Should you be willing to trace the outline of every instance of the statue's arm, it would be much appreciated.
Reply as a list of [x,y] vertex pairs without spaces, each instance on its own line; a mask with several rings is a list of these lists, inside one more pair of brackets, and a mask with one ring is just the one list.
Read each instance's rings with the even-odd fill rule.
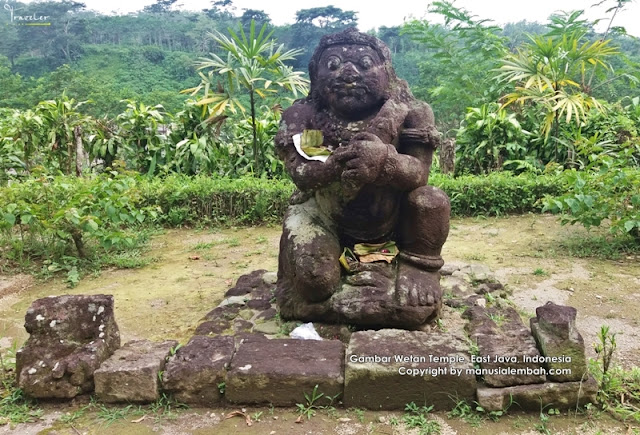
[[410,191],[427,183],[434,150],[439,144],[439,134],[435,128],[433,112],[428,104],[420,101],[415,101],[409,111],[403,124],[398,147],[391,147],[384,165],[376,184],[390,184],[399,190]]
[[326,162],[310,161],[299,155],[294,146],[292,137],[311,127],[311,121],[316,113],[314,107],[302,99],[294,104],[283,113],[279,129],[275,139],[276,150],[280,159],[284,162],[287,171],[298,188],[303,191],[311,191],[329,184],[339,179],[339,171],[336,163],[330,155]]

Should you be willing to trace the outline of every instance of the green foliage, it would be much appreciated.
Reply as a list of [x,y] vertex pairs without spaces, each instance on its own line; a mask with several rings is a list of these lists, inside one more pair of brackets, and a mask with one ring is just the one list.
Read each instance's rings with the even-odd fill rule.
[[[330,396],[318,391],[318,386],[316,383],[311,393],[303,392],[305,399],[305,403],[300,403],[296,404],[296,407],[300,416],[304,416],[309,419],[314,416],[317,410],[332,408],[335,401],[341,394],[340,392],[334,396]],[[327,405],[321,405],[320,402],[322,398],[329,402]]]
[[117,120],[121,128],[121,139],[123,144],[125,159],[135,170],[153,176],[166,161],[167,154],[166,150],[167,140],[166,135],[161,133],[160,128],[165,122],[165,113],[162,105],[149,106],[128,99],[126,111],[117,116]]
[[468,108],[465,118],[458,130],[456,141],[457,145],[456,156],[456,173],[485,173],[502,169],[506,162],[525,159],[527,150],[525,145],[528,132],[523,130],[513,113],[508,113],[496,103],[489,103],[477,108]]
[[90,121],[88,117],[79,112],[79,108],[87,102],[76,102],[73,98],[69,98],[63,93],[59,99],[43,101],[36,106],[35,113],[41,118],[43,126],[41,130],[46,134],[46,140],[44,144],[47,148],[43,155],[45,159],[45,163],[48,168],[54,168],[68,175],[75,173],[80,176],[82,169],[82,165],[78,165],[78,159],[83,160],[84,155],[78,155],[76,141]]
[[235,223],[252,224],[277,221],[281,219],[288,205],[290,195],[293,191],[293,184],[287,180],[268,180],[247,178],[233,179],[220,179],[202,176],[191,177],[172,175],[164,179],[154,178],[141,185],[141,204],[147,206],[157,206],[161,208],[160,222],[171,226],[200,224],[206,222],[231,224]]
[[[46,142],[46,129],[42,117],[31,110],[22,111],[16,110],[3,110],[0,113],[0,163],[4,171],[11,169],[29,170],[34,164],[39,157],[38,153],[41,147]],[[4,175],[8,175],[6,171]]]
[[7,424],[17,424],[37,421],[39,417],[43,414],[43,410],[35,406],[33,402],[25,397],[21,389],[15,388],[9,382],[4,382],[0,387],[0,426]]
[[405,413],[403,416],[403,423],[410,429],[417,428],[420,435],[438,434],[441,430],[441,424],[435,420],[429,418],[428,414],[432,411],[434,405],[428,406],[418,406],[413,401],[405,406]]
[[568,186],[568,192],[554,196],[550,195],[545,198],[543,211],[548,211],[561,214],[561,224],[568,224],[580,223],[586,228],[597,227],[607,221],[611,233],[618,235],[628,234],[640,244],[640,193],[637,188],[640,184],[640,170],[620,165],[620,161],[604,156],[600,160],[603,166],[584,172],[569,170],[564,173],[564,177]]
[[573,150],[560,140],[560,123],[579,127],[586,118],[590,110],[604,111],[603,103],[592,95],[593,89],[598,86],[591,83],[595,76],[603,83],[614,71],[609,61],[619,54],[618,50],[610,45],[611,40],[603,38],[594,41],[589,39],[590,23],[580,19],[584,11],[580,10],[575,12],[552,16],[548,33],[530,36],[530,42],[522,46],[514,53],[506,53],[498,70],[498,79],[515,84],[515,90],[503,97],[505,107],[515,102],[523,105],[529,116],[534,118],[542,138],[536,150],[536,156],[544,164],[551,162],[564,163],[571,160]]
[[305,94],[308,90],[308,82],[301,73],[294,70],[284,62],[292,60],[301,52],[297,50],[284,51],[283,44],[277,45],[272,37],[273,31],[266,33],[267,23],[257,33],[252,20],[248,36],[240,25],[238,34],[229,28],[230,37],[218,32],[209,34],[226,58],[221,57],[214,53],[210,53],[209,57],[200,59],[197,65],[198,71],[207,70],[207,74],[199,72],[201,82],[197,87],[186,90],[194,95],[204,92],[196,104],[203,106],[203,113],[208,112],[211,121],[239,112],[244,114],[247,110],[241,96],[248,93],[249,99],[249,119],[252,136],[252,147],[255,173],[260,174],[265,163],[265,151],[261,147],[267,144],[258,140],[256,104],[256,97],[264,99],[269,95],[276,95],[280,89],[290,92],[297,97],[298,93]]
[[484,176],[463,176],[455,178],[442,175],[435,175],[430,178],[430,184],[439,187],[447,193],[451,201],[452,215],[461,216],[468,216],[489,215],[498,216],[513,213],[539,212],[543,206],[539,201],[547,195],[560,195],[567,190],[563,177],[552,175],[535,175],[528,173],[515,176],[508,172],[494,172]]
[[0,189],[0,230],[7,260],[19,265],[32,260],[46,260],[45,268],[51,273],[66,269],[68,282],[73,286],[79,278],[77,258],[90,261],[95,259],[95,249],[106,252],[136,247],[145,235],[138,228],[149,219],[154,220],[157,216],[156,208],[139,206],[140,196],[137,179],[113,173],[99,176],[91,180],[44,176],[19,183]]
[[424,95],[433,105],[439,123],[454,127],[464,115],[466,108],[478,106],[488,101],[495,101],[504,91],[507,85],[493,80],[490,71],[499,66],[499,59],[507,53],[506,40],[502,35],[499,27],[488,25],[489,20],[480,20],[464,9],[454,6],[453,2],[445,1],[434,1],[429,7],[429,12],[440,15],[444,20],[444,25],[433,24],[426,20],[413,20],[404,25],[402,32],[434,53],[431,58],[422,55],[419,61],[420,76],[416,91],[417,95]]
[[596,358],[590,360],[590,372],[599,384],[598,399],[604,409],[609,411],[618,418],[640,422],[640,412],[638,406],[640,402],[640,370],[637,366],[627,370],[618,365],[614,364],[614,355],[617,346],[616,333],[611,332],[608,326],[602,325],[597,337],[597,342],[594,346]]

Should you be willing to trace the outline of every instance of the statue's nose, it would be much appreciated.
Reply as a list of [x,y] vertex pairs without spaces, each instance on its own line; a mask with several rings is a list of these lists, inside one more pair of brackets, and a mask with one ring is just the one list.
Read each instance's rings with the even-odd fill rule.
[[359,72],[356,67],[352,64],[351,63],[347,63],[344,67],[342,72],[342,76],[346,83],[354,83],[359,77]]

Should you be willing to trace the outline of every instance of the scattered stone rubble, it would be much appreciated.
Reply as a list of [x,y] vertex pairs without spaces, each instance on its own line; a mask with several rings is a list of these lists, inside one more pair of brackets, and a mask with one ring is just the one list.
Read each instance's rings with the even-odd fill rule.
[[[155,343],[144,340],[129,342],[119,349],[119,334],[113,315],[112,296],[61,296],[37,300],[27,312],[26,327],[31,337],[18,355],[19,384],[28,396],[39,398],[68,398],[95,390],[98,400],[106,402],[153,402],[165,391],[182,402],[198,406],[216,406],[224,403],[287,406],[304,403],[313,390],[323,394],[323,399],[336,398],[346,406],[373,409],[403,409],[408,402],[425,403],[442,410],[452,409],[459,400],[476,401],[487,411],[500,410],[510,406],[537,412],[542,404],[564,409],[594,401],[597,385],[587,374],[583,340],[575,326],[576,309],[549,303],[538,308],[528,329],[508,299],[508,292],[486,266],[445,264],[442,270],[442,286],[445,293],[443,323],[416,331],[392,329],[353,331],[345,325],[314,324],[323,341],[289,339],[288,334],[294,324],[280,322],[273,294],[276,278],[274,273],[258,270],[241,277],[217,308],[205,315],[191,340],[182,348],[174,341]],[[449,325],[447,313],[456,315],[465,326]]]

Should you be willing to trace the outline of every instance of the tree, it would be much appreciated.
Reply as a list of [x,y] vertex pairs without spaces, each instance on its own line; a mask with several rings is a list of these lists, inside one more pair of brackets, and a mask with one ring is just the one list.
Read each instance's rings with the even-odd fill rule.
[[444,25],[433,24],[425,20],[415,20],[405,24],[402,32],[427,49],[427,55],[423,55],[419,63],[420,79],[416,91],[417,95],[423,94],[433,104],[439,124],[444,124],[444,130],[456,128],[465,115],[467,108],[480,106],[488,101],[494,101],[504,93],[505,85],[496,82],[491,71],[500,65],[499,60],[507,53],[506,40],[502,35],[499,27],[487,25],[489,20],[477,18],[464,9],[455,7],[451,1],[434,1],[429,8],[429,12],[441,15],[444,19]]
[[287,42],[289,46],[297,49],[304,50],[304,55],[299,57],[293,67],[300,68],[306,68],[314,49],[318,44],[322,36],[340,31],[353,26],[357,26],[357,19],[355,11],[345,11],[339,8],[332,6],[326,6],[300,10],[296,12],[296,21],[291,27],[291,40]]
[[263,150],[259,149],[256,121],[256,101],[258,97],[263,99],[278,92],[278,88],[292,92],[296,96],[300,93],[306,94],[308,87],[308,80],[283,62],[295,59],[300,50],[284,51],[284,46],[271,39],[273,32],[266,33],[266,24],[256,33],[254,20],[252,20],[248,36],[240,24],[238,34],[229,28],[230,37],[218,32],[209,35],[226,55],[226,60],[212,52],[208,58],[201,58],[196,64],[202,82],[197,87],[185,90],[193,95],[204,93],[196,102],[211,114],[206,122],[220,122],[229,113],[246,112],[245,104],[242,100],[243,93],[249,93],[249,113],[252,132],[252,144],[254,160],[254,170],[257,174],[261,173]]
[[271,19],[267,13],[262,10],[249,9],[245,9],[240,19],[241,25],[245,28],[250,25],[252,21],[255,21],[256,25],[260,26],[267,25],[271,24]]
[[559,124],[562,119],[568,124],[574,122],[578,126],[590,109],[602,109],[602,104],[590,94],[593,90],[590,76],[597,75],[603,78],[603,73],[613,71],[607,59],[619,52],[609,45],[610,40],[599,39],[591,42],[586,36],[589,30],[586,21],[579,19],[584,11],[576,11],[569,14],[551,16],[550,30],[546,34],[530,36],[530,42],[515,52],[505,55],[498,70],[498,79],[516,84],[515,90],[503,97],[504,106],[516,103],[533,105],[542,117],[540,128],[546,145],[552,132],[554,143],[553,156],[546,156],[545,161],[558,161],[559,145]]
[[157,2],[151,5],[145,6],[143,9],[144,12],[153,13],[166,13],[170,11],[170,10],[178,0],[157,0]]

